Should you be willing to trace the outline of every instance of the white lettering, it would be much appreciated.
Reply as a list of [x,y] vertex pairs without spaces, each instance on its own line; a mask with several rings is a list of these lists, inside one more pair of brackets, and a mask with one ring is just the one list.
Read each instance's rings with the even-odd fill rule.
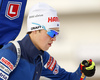
[[17,13],[12,11],[13,9],[13,5],[11,5],[10,10],[10,14],[15,14]]

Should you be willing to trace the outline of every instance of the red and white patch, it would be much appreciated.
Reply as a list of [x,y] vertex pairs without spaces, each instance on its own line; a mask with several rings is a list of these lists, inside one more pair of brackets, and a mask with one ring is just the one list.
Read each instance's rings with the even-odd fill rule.
[[53,71],[56,64],[56,60],[53,58],[53,62],[51,64],[48,68],[49,70]]
[[8,2],[6,9],[5,15],[8,19],[12,20],[18,18],[19,17],[21,8],[22,2],[9,1]]
[[56,64],[56,60],[52,57],[50,55],[48,62],[43,66],[46,68],[47,68],[52,71],[54,70]]
[[8,67],[9,67],[11,71],[15,68],[14,67],[12,63],[8,60],[6,58],[2,57],[0,61]]

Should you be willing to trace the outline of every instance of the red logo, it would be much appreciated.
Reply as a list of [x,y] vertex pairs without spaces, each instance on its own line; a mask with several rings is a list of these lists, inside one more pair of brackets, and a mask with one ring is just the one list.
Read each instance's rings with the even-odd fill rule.
[[56,61],[53,57],[50,56],[48,61],[44,66],[44,67],[49,69],[49,70],[53,71],[57,62]]
[[20,14],[21,6],[22,3],[20,2],[9,1],[6,8],[6,14],[5,12],[6,15],[5,16],[11,20],[18,18]]
[[8,60],[3,57],[2,57],[0,61],[10,68],[12,71],[13,69],[14,68],[12,63]]
[[18,11],[19,7],[19,4],[10,4],[9,7],[8,11],[8,15],[11,17],[13,17],[17,16]]
[[58,17],[48,17],[48,23],[51,22],[59,22],[59,21]]
[[49,70],[53,71],[56,64],[56,60],[53,58],[53,62],[51,64],[48,68]]

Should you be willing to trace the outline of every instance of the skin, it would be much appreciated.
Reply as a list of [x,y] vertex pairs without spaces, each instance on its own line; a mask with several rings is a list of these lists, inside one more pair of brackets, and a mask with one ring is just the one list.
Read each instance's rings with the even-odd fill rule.
[[[48,35],[46,30],[42,29],[44,30],[38,31],[40,30],[32,31],[29,35],[32,42],[36,47],[38,50],[42,50],[45,51],[49,49],[50,46],[51,48],[51,44],[52,45],[55,40],[56,42],[56,37],[52,38]],[[50,28],[56,31],[59,31],[59,28]]]

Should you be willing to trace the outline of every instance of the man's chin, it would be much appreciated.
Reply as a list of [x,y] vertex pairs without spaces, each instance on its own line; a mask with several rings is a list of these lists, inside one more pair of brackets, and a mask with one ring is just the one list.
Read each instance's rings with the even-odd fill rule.
[[47,51],[50,47],[48,48],[42,49],[43,51]]

